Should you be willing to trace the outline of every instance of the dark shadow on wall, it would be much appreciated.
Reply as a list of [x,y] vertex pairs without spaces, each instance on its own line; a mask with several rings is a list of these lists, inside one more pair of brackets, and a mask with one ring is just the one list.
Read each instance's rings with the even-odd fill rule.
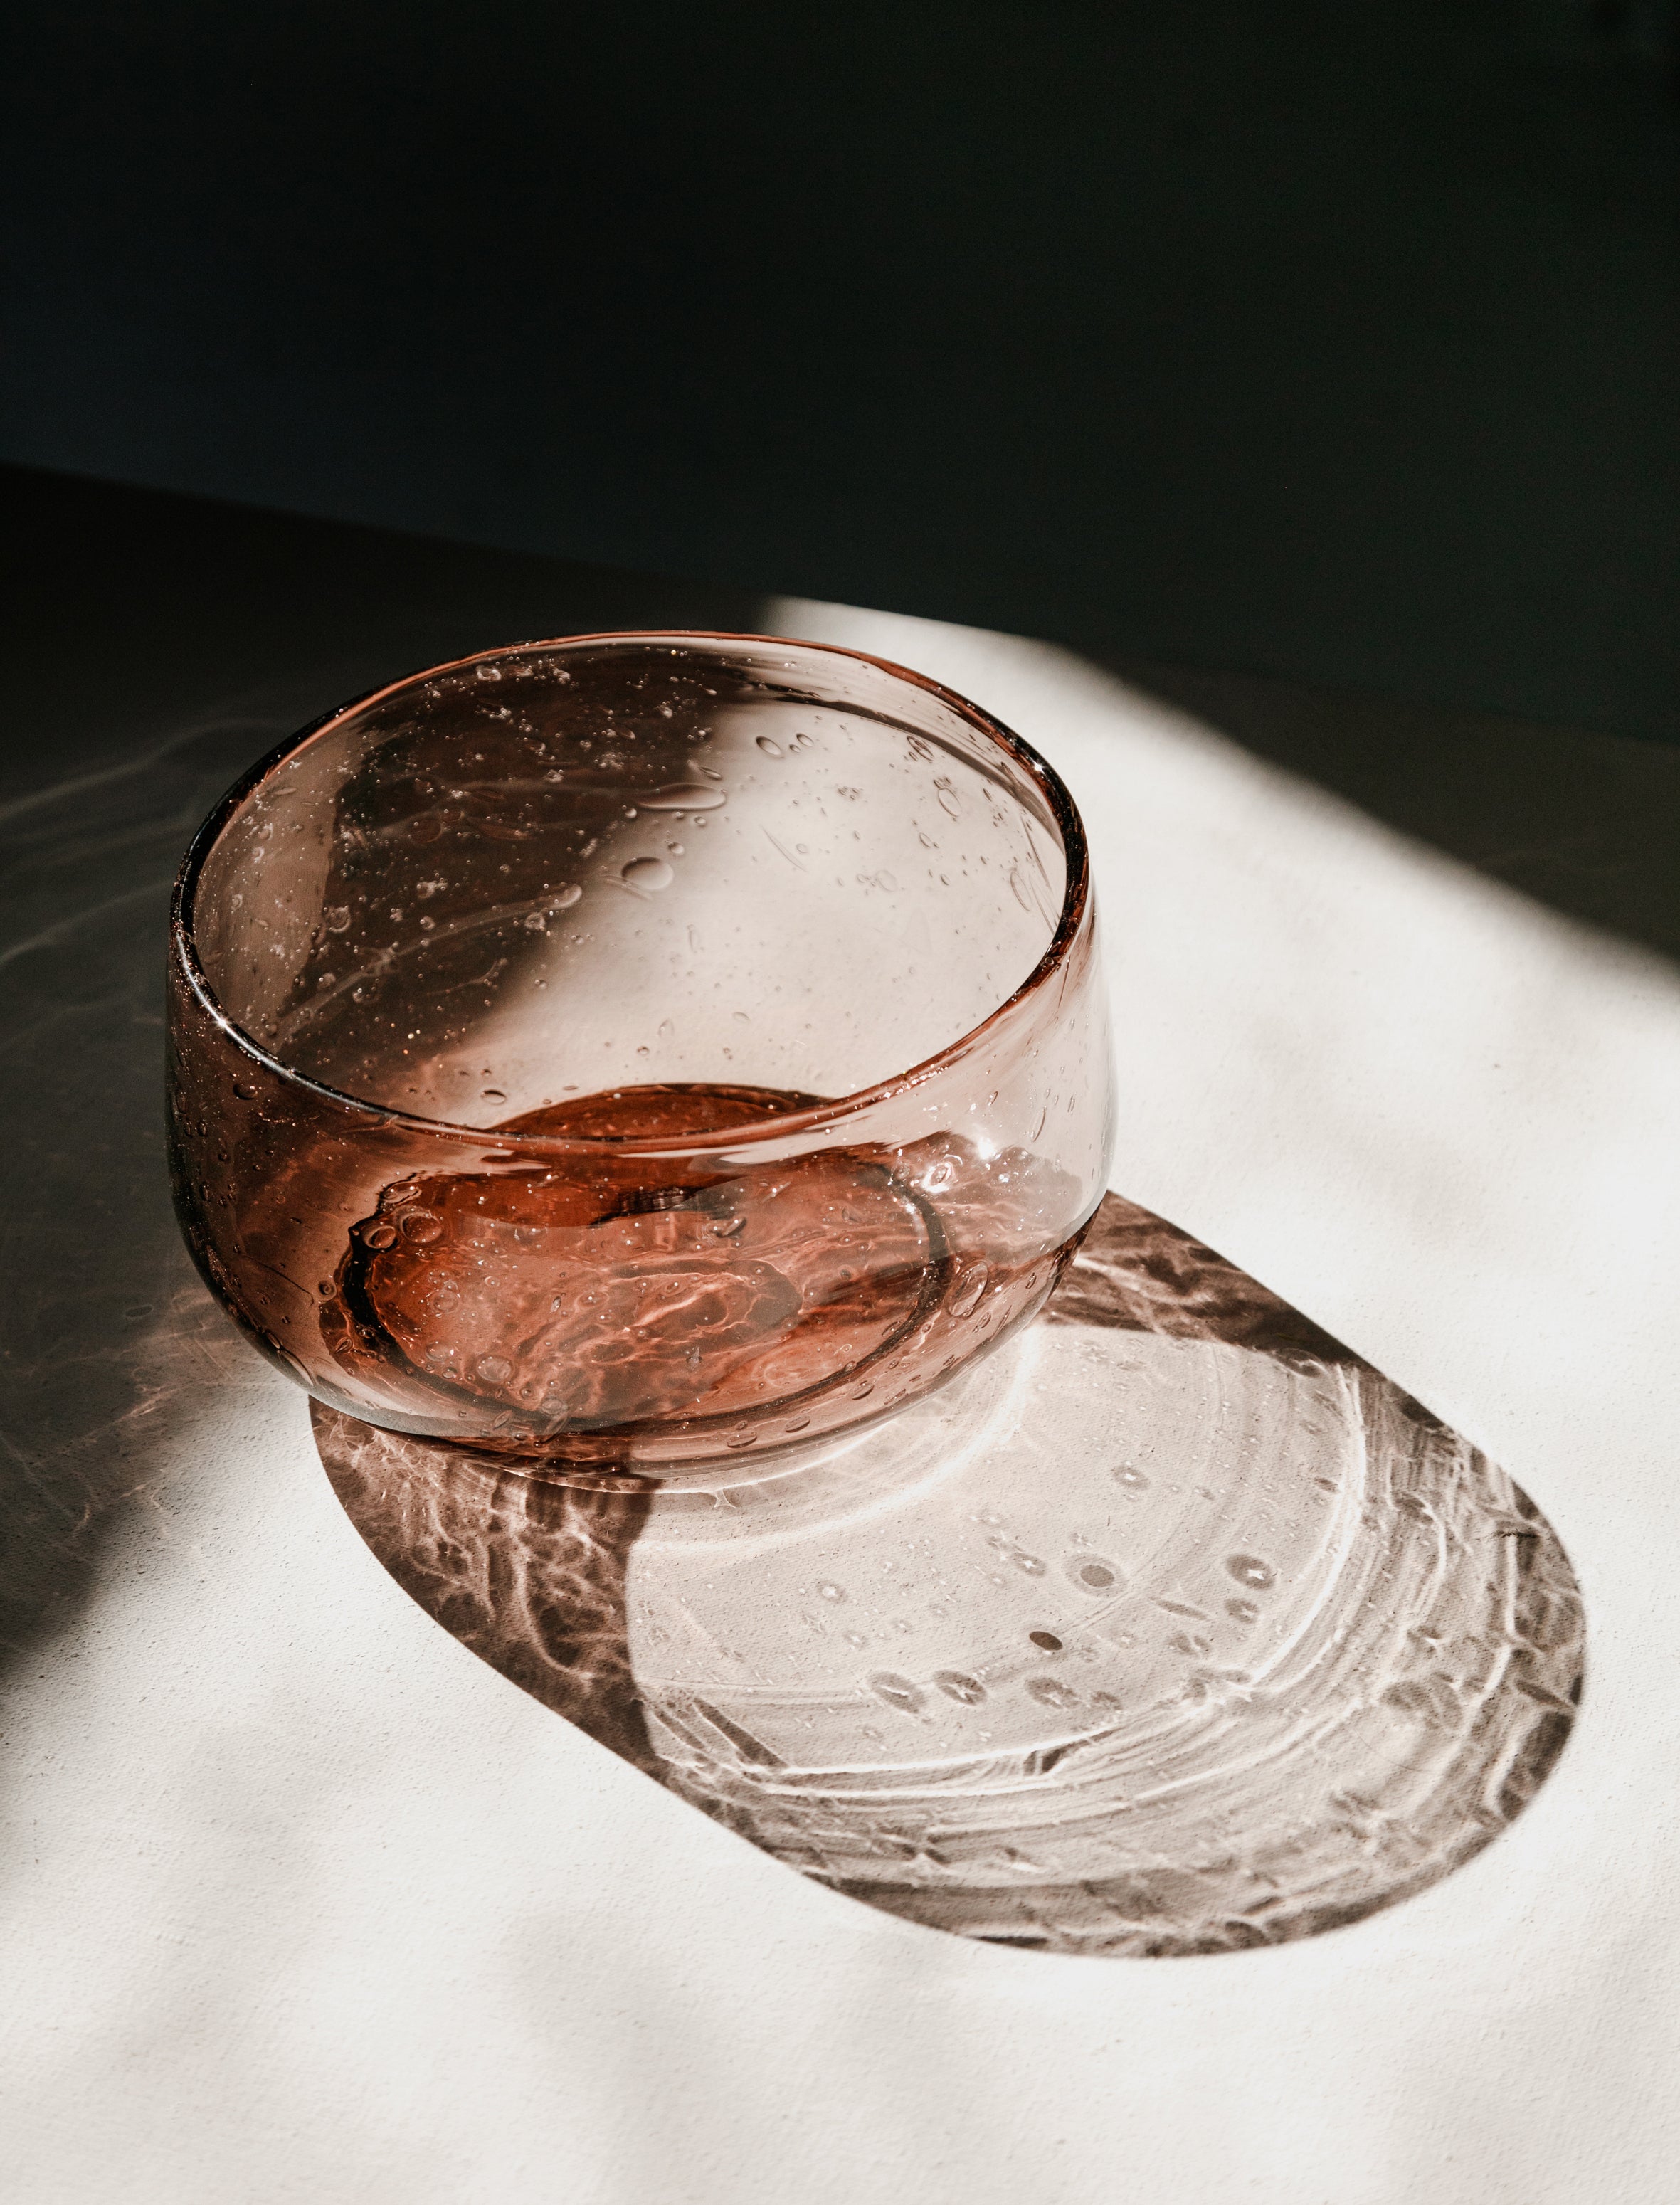
[[1680,410],[1675,0],[1186,0],[1166,8],[1131,0],[852,0],[844,8],[531,5],[531,0],[26,0],[14,6],[0,145],[15,208],[0,355],[0,447],[10,459],[484,544],[686,574],[1050,637],[1075,647],[1231,668],[1634,734],[1679,734]]

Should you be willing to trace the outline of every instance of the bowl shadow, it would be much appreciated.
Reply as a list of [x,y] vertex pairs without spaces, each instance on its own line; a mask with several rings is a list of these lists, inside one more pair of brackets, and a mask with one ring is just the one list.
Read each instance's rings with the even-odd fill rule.
[[637,1768],[786,1863],[870,1905],[947,1932],[1041,1950],[1160,1958],[1279,1943],[1356,1921],[1437,1881],[1482,1849],[1520,1813],[1558,1759],[1581,1699],[1585,1615],[1564,1549],[1520,1488],[1412,1399],[1241,1270],[1163,1220],[1111,1194],[1044,1314],[1019,1340],[887,1425],[792,1467],[679,1490],[590,1490],[526,1477],[452,1447],[387,1433],[313,1404],[316,1443],[334,1490],[372,1553],[420,1608],[501,1673]]

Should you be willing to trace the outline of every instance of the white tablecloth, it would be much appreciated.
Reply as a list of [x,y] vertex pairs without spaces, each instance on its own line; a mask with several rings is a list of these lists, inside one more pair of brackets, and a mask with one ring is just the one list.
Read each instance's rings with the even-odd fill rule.
[[1095,850],[1124,1098],[1114,1186],[1215,1245],[1414,1391],[1517,1475],[1569,1546],[1588,1606],[1588,1697],[1564,1760],[1517,1825],[1458,1874],[1383,1916],[1285,1947],[1186,1960],[1073,1960],[973,1944],[900,1923],[803,1881],[655,1787],[484,1666],[411,1604],[363,1547],[321,1473],[303,1400],[224,1331],[175,1247],[159,1188],[154,969],[159,883],[209,795],[180,762],[252,752],[283,729],[217,730],[0,817],[35,898],[0,954],[22,987],[0,1036],[12,1081],[8,1447],[21,1465],[36,1554],[68,1556],[4,1681],[3,2186],[21,2205],[582,2201],[742,2205],[904,2198],[935,2205],[1255,2200],[1255,2205],[1619,2205],[1672,2195],[1680,2159],[1680,1906],[1674,1878],[1680,1566],[1665,1508],[1680,1416],[1680,979],[1660,961],[1574,927],[1278,773],[1066,654],[986,633],[783,600],[767,625],[881,651],[977,697],[1044,751],[1074,788]]

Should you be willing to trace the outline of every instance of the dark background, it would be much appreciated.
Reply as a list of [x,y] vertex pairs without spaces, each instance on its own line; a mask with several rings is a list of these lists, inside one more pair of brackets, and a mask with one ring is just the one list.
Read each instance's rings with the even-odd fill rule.
[[1037,633],[1105,653],[1279,676],[1641,735],[1679,735],[1680,432],[1675,9],[1671,0],[1178,0],[1178,4],[729,6],[387,0],[15,0],[6,67],[9,270],[0,377],[0,455],[39,467],[689,577],[721,590],[801,591]]

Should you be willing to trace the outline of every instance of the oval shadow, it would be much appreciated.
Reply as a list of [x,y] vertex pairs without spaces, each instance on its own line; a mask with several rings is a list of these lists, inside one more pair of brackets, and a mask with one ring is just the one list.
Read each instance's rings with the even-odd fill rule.
[[495,1668],[626,1759],[783,1862],[867,1903],[944,1931],[1038,1949],[1143,1958],[1282,1942],[1357,1920],[1434,1882],[1479,1851],[1522,1810],[1558,1759],[1580,1700],[1585,1617],[1567,1554],[1539,1511],[1505,1475],[1376,1371],[1220,1257],[1145,1210],[1110,1195],[1045,1315],[1022,1337],[892,1423],[789,1467],[729,1468],[701,1488],[591,1490],[524,1477],[449,1447],[386,1433],[313,1404],[316,1442],[338,1497],[375,1555],[420,1606]]

